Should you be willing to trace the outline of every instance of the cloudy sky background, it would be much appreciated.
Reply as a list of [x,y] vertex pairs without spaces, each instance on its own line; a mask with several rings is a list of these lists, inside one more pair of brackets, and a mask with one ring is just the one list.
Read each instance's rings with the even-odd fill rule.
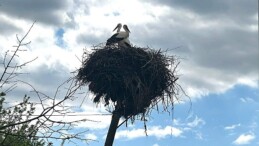
[[[195,145],[199,146],[212,145],[254,145],[259,144],[258,132],[259,116],[258,74],[259,70],[258,27],[258,0],[224,0],[210,1],[206,0],[188,1],[166,0],[162,1],[154,0],[134,0],[127,2],[116,0],[65,0],[61,1],[45,0],[0,0],[0,42],[1,63],[5,51],[12,48],[16,41],[16,34],[22,36],[34,21],[37,21],[26,40],[32,42],[26,47],[27,51],[20,54],[20,63],[38,57],[38,59],[27,66],[22,70],[31,74],[20,76],[21,79],[31,84],[39,90],[51,96],[55,93],[55,88],[71,76],[70,72],[74,71],[80,67],[80,62],[76,56],[81,57],[84,48],[91,49],[93,45],[105,42],[112,34],[112,30],[118,22],[129,25],[130,32],[130,40],[133,45],[158,49],[169,49],[169,54],[179,56],[182,60],[177,72],[180,76],[179,83],[191,98],[192,107],[188,101],[181,104],[177,104],[174,109],[173,116],[165,112],[160,113],[154,112],[148,122],[148,137],[145,136],[142,122],[137,122],[127,128],[123,126],[119,128],[116,136],[115,145],[137,145],[164,146],[173,144],[178,145]],[[86,136],[99,142],[90,142],[90,145],[102,145],[105,137],[110,120],[110,116],[97,116],[88,118],[98,118],[99,123],[81,123],[78,127],[90,129]],[[105,113],[105,107],[92,105],[91,99],[87,99],[80,108],[81,113]],[[29,89],[23,85],[8,96],[10,101],[20,100],[14,95],[25,94],[30,94]],[[78,107],[83,99],[76,99],[73,104]],[[78,140],[78,145],[82,144]]]

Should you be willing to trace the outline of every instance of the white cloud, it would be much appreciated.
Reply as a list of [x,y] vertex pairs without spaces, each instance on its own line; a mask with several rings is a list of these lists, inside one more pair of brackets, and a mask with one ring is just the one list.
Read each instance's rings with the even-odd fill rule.
[[246,103],[248,103],[251,102],[249,103],[254,102],[254,101],[255,100],[249,97],[243,97],[245,98],[240,98],[241,102]]
[[239,124],[236,124],[229,126],[224,127],[225,130],[232,130],[240,126],[241,126],[240,122]]
[[[147,135],[149,136],[153,136],[159,139],[164,138],[171,135],[171,136],[178,137],[183,133],[183,131],[177,128],[169,126],[162,128],[159,126],[153,126],[147,129]],[[146,136],[145,131],[144,129],[135,129],[131,130],[125,130],[117,131],[115,138],[119,139],[120,138],[134,139],[137,138],[144,137]]]
[[[65,3],[55,2],[49,3],[58,7],[47,7],[48,3],[44,2],[42,7],[41,2],[30,3],[30,5],[23,5],[22,14],[29,14],[29,20],[23,17],[19,18],[13,16],[22,8],[12,5],[11,10],[7,9],[8,3],[3,4],[5,14],[1,14],[0,18],[3,18],[2,28],[10,28],[4,31],[9,34],[0,36],[0,41],[6,43],[0,44],[0,48],[7,48],[13,45],[15,41],[14,29],[19,34],[25,31],[32,22],[34,15],[39,16],[44,15],[44,18],[36,23],[27,40],[33,41],[29,46],[29,51],[19,58],[24,59],[39,57],[36,61],[31,64],[30,69],[45,65],[59,69],[59,64],[64,66],[70,70],[74,70],[80,66],[80,63],[74,55],[81,56],[83,48],[92,46],[93,44],[103,42],[112,34],[112,30],[118,22],[127,23],[132,29],[131,40],[135,40],[138,44],[145,45],[155,43],[156,47],[163,48],[170,48],[178,44],[186,46],[176,50],[172,53],[180,53],[181,57],[185,57],[189,60],[183,60],[180,66],[182,75],[179,81],[190,97],[200,97],[213,92],[221,93],[232,87],[236,84],[244,84],[253,87],[258,87],[258,76],[254,74],[254,70],[255,62],[257,62],[252,59],[257,58],[258,51],[253,49],[259,45],[252,40],[257,40],[253,32],[246,32],[246,35],[237,35],[242,32],[239,28],[245,28],[241,24],[230,21],[226,22],[220,19],[212,20],[204,17],[199,13],[195,13],[186,9],[153,3],[134,0],[128,3],[125,3],[118,0],[97,2],[93,1],[80,1],[65,1]],[[56,45],[55,31],[60,28],[64,29],[64,34],[63,38],[66,48],[62,48]],[[244,46],[237,44],[235,39],[228,39],[239,36],[244,36],[244,38],[237,38],[249,51],[238,54],[243,51]],[[34,14],[25,8],[34,5],[39,10],[39,14]],[[245,25],[257,26],[257,15],[252,14],[252,21]],[[239,58],[243,60],[247,60],[245,64],[236,65],[234,60]],[[223,53],[230,48],[236,49],[231,53]],[[227,28],[233,28],[232,33],[225,33]],[[49,17],[45,13],[47,11],[51,19],[45,19]],[[215,35],[209,35],[216,31]],[[158,34],[163,34],[163,36],[157,35]],[[162,21],[164,24],[160,25]],[[207,41],[204,41],[205,37]]]
[[241,77],[238,79],[238,83],[250,86],[256,88],[258,87],[258,81],[255,77],[255,79],[252,78],[252,80],[250,76],[250,78],[248,77]]
[[[96,104],[92,103],[93,102],[89,100],[85,101],[81,107],[79,107],[79,100],[71,101],[73,100],[68,100],[63,104],[66,106],[67,112],[66,114],[62,114],[57,112],[53,114],[56,115],[49,118],[55,121],[69,122],[76,121],[81,121],[73,125],[75,129],[80,130],[101,130],[106,129],[109,125],[111,121],[111,114],[106,111],[104,106],[99,105],[97,108]],[[35,106],[36,110],[35,115],[39,115],[42,111],[42,106],[38,104]],[[52,101],[50,100],[46,100],[43,105],[52,105]],[[62,106],[58,106],[54,109],[56,110],[60,110],[60,111],[64,110]],[[58,102],[58,100],[55,101]]]
[[196,132],[195,137],[196,135],[196,139],[203,140],[204,138],[203,139],[203,134],[200,132]]
[[91,140],[97,140],[97,136],[94,134],[90,133],[85,135],[86,139]]
[[243,145],[248,144],[253,140],[254,140],[256,136],[253,134],[241,134],[233,143],[236,145]]
[[254,132],[258,126],[258,122],[257,119],[253,121],[249,126],[249,128],[251,128]]
[[178,126],[182,124],[183,123],[179,120],[181,119],[173,119],[173,125]]
[[183,121],[179,119],[174,119],[173,121],[173,125],[179,127],[181,127],[182,130],[187,133],[191,133],[195,134],[195,138],[199,140],[204,140],[204,137],[203,133],[199,130],[204,127],[202,126],[206,124],[206,123],[203,119],[198,117],[199,116],[195,116],[195,119],[192,113],[187,117],[187,121]]
[[187,123],[187,126],[191,127],[195,127],[203,125],[206,123],[203,119],[199,118],[196,116],[194,120],[191,122]]
[[[78,119],[87,119],[87,121],[81,122],[79,123],[74,127],[79,128],[84,128],[92,130],[100,130],[104,129],[108,127],[111,121],[111,115],[108,114],[111,114],[104,110],[105,108],[102,106],[98,107],[97,108],[95,104],[90,102],[83,103],[85,104],[80,108],[83,111],[73,113],[77,115],[81,115],[83,116],[79,116],[73,117],[73,120]],[[69,117],[68,118],[69,120]]]
[[187,121],[183,121],[179,119],[173,119],[173,124],[174,126],[183,127],[181,128],[185,131],[192,131],[196,128],[200,128],[202,126],[206,124],[206,123],[203,119],[198,117],[199,116],[195,116],[195,117],[194,119],[192,114],[187,117]]
[[[90,121],[81,122],[76,125],[76,128],[84,128],[92,130],[95,129],[99,130],[107,128],[109,125],[111,120],[111,116],[107,116],[97,115],[101,113],[96,113],[96,116],[94,113],[92,114],[93,116],[87,112],[87,114],[82,114],[82,116],[77,118],[83,118],[83,117],[87,119],[88,120]],[[86,115],[88,116],[83,116]]]
[[[27,76],[29,82],[48,95],[56,89],[54,83],[63,82],[66,78],[70,76],[69,72],[79,68],[81,62],[77,60],[76,56],[80,57],[83,52],[83,48],[89,48],[96,43],[104,42],[113,33],[112,30],[118,22],[124,23],[128,24],[131,31],[130,38],[134,44],[145,46],[148,45],[163,49],[170,48],[180,45],[185,47],[170,52],[184,58],[181,63],[179,71],[182,75],[179,80],[180,84],[190,97],[200,97],[214,93],[222,93],[238,84],[247,85],[251,87],[258,87],[258,46],[258,36],[257,32],[258,14],[246,15],[251,16],[253,21],[241,21],[246,24],[235,23],[236,18],[240,18],[251,19],[248,17],[241,17],[233,12],[234,20],[230,14],[219,15],[220,17],[227,16],[227,19],[211,17],[209,13],[198,13],[173,5],[162,5],[134,0],[126,3],[119,0],[111,1],[83,1],[85,0],[71,1],[44,3],[44,7],[37,2],[37,5],[24,5],[28,8],[37,8],[37,14],[31,13],[32,9],[27,9],[18,5],[13,5],[13,9],[5,9],[0,15],[0,43],[0,53],[4,55],[5,49],[10,49],[16,43],[15,34],[23,35],[36,17],[38,21],[33,28],[26,41],[31,41],[31,44],[26,47],[29,50],[19,55],[20,61],[27,61],[35,57],[39,58],[23,69],[31,74]],[[76,128],[87,128],[91,130],[102,130],[108,127],[110,123],[111,116],[98,115],[106,112],[104,107],[96,107],[91,101],[84,104],[80,112],[73,113],[80,116],[65,117],[61,120],[75,120],[84,119],[93,120],[99,122],[92,122],[88,121],[79,123]],[[202,119],[196,116],[194,119],[185,121],[174,120],[174,126],[178,126],[182,128],[177,128],[168,126],[164,127],[159,127],[155,126],[148,129],[148,135],[158,138],[163,138],[170,135],[177,137],[181,136],[185,132],[192,132],[207,123]],[[140,137],[145,137],[144,129],[135,129],[131,130],[117,131],[117,138],[124,138],[132,139]],[[238,145],[248,143],[256,137],[252,134],[241,134],[233,143]],[[60,28],[64,29],[64,34],[63,39],[66,45],[64,48],[56,45],[56,41],[55,32]],[[224,130],[232,130],[240,126],[240,124],[225,126]],[[239,98],[243,102],[249,102],[254,99],[249,98]],[[202,133],[196,132],[196,138],[203,139]],[[96,135],[90,134],[85,136],[95,139]],[[0,6],[0,8],[5,7],[8,1]],[[77,106],[81,99],[73,104]],[[216,10],[217,14],[223,12]],[[61,117],[53,117],[53,119],[57,119]],[[47,5],[55,3],[50,7]],[[210,17],[203,17],[204,14]],[[25,0],[28,2],[33,0]],[[18,12],[22,9],[22,13]]]
[[160,146],[158,144],[154,144],[153,146]]

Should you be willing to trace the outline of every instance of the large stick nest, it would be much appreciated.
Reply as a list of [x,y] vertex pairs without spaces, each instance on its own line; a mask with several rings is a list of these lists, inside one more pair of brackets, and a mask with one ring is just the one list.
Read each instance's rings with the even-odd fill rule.
[[173,99],[175,92],[175,83],[178,78],[175,76],[174,71],[176,67],[174,57],[170,56],[166,56],[163,52],[145,48],[134,47],[124,48],[120,48],[113,46],[100,46],[95,48],[92,53],[88,54],[87,58],[83,61],[83,65],[79,70],[77,77],[79,81],[85,84],[89,84],[89,90],[95,94],[94,102],[97,103],[104,101],[106,105],[115,105],[115,112],[116,112],[125,117],[134,116],[140,113],[145,113],[148,109],[150,107],[167,97],[167,104],[170,100],[170,105],[173,104]]

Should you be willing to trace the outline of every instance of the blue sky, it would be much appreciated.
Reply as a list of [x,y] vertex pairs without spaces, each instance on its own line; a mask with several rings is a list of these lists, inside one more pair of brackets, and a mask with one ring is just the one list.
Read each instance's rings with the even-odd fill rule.
[[[16,33],[20,36],[26,32],[33,21],[37,21],[26,40],[32,42],[27,46],[23,48],[27,50],[19,55],[19,63],[38,57],[36,61],[23,68],[24,72],[30,72],[17,78],[27,82],[42,92],[50,96],[54,95],[57,87],[72,75],[71,73],[80,67],[81,63],[78,59],[82,54],[84,49],[91,51],[92,46],[104,42],[113,34],[112,30],[118,23],[127,24],[131,32],[129,38],[132,44],[144,47],[148,46],[155,49],[169,49],[169,55],[175,55],[182,59],[176,74],[180,76],[179,83],[190,97],[191,102],[182,95],[184,102],[175,104],[174,110],[170,115],[166,112],[159,112],[153,111],[147,123],[147,138],[144,132],[143,122],[137,120],[126,128],[124,124],[118,129],[114,145],[118,146],[137,145],[160,146],[178,145],[213,146],[223,145],[227,146],[242,145],[252,146],[259,145],[258,120],[259,122],[259,97],[258,88],[259,74],[258,23],[258,1],[252,0],[219,0],[215,1],[201,0],[197,1],[157,0],[134,0],[127,2],[116,0],[80,0],[76,1],[70,0],[57,1],[49,0],[42,1],[38,0],[1,0],[0,5],[0,43],[0,58],[2,62],[4,52],[12,48],[16,41]],[[103,144],[110,120],[110,115],[96,116],[79,116],[73,118],[78,119],[84,118],[98,120],[98,123],[90,122],[82,122],[77,125],[74,132],[81,130],[90,130],[83,136],[97,141],[89,141],[89,145],[98,146]],[[93,95],[88,92],[86,101],[80,98],[65,103],[69,106],[73,106],[78,115],[101,114],[107,114],[106,108],[101,105],[95,106],[91,100]],[[13,92],[7,95],[9,102],[19,101],[16,95],[26,94],[32,97],[31,100],[36,101],[29,89],[22,84],[17,87]],[[74,143],[65,143],[65,146],[74,145],[81,145],[86,144],[75,139]],[[55,141],[55,146],[59,146],[62,141]],[[65,117],[64,120],[71,120],[71,117]],[[0,65],[0,71],[4,68]]]
[[[129,124],[128,127],[122,126],[117,131],[121,138],[116,139],[114,145],[123,145],[127,146],[134,145],[148,145],[152,146],[161,145],[165,146],[178,145],[182,145],[205,146],[209,145],[213,146],[224,145],[244,145],[253,146],[258,145],[259,141],[257,137],[259,133],[258,131],[259,118],[258,114],[259,110],[259,95],[258,88],[252,88],[242,85],[237,85],[222,94],[212,94],[196,101],[189,103],[179,104],[175,105],[173,115],[166,112],[161,112],[153,111],[150,120],[145,124],[152,129],[146,133],[150,136],[145,136],[143,126],[143,122],[137,120],[134,125]],[[102,145],[104,142],[105,133],[94,132],[98,142],[91,142],[88,144],[95,146]],[[169,131],[168,133],[164,130],[167,126],[174,131],[174,128],[182,132],[179,135]],[[159,130],[156,131],[157,134],[153,134],[154,126],[159,126],[159,128],[165,135],[159,134]],[[127,134],[122,134],[126,131]]]

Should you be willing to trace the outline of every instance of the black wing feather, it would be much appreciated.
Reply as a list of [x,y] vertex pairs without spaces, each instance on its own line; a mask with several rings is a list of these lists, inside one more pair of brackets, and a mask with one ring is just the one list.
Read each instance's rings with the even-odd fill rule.
[[110,45],[116,43],[117,43],[125,38],[117,38],[117,35],[120,33],[116,33],[110,37],[107,41],[106,45]]

